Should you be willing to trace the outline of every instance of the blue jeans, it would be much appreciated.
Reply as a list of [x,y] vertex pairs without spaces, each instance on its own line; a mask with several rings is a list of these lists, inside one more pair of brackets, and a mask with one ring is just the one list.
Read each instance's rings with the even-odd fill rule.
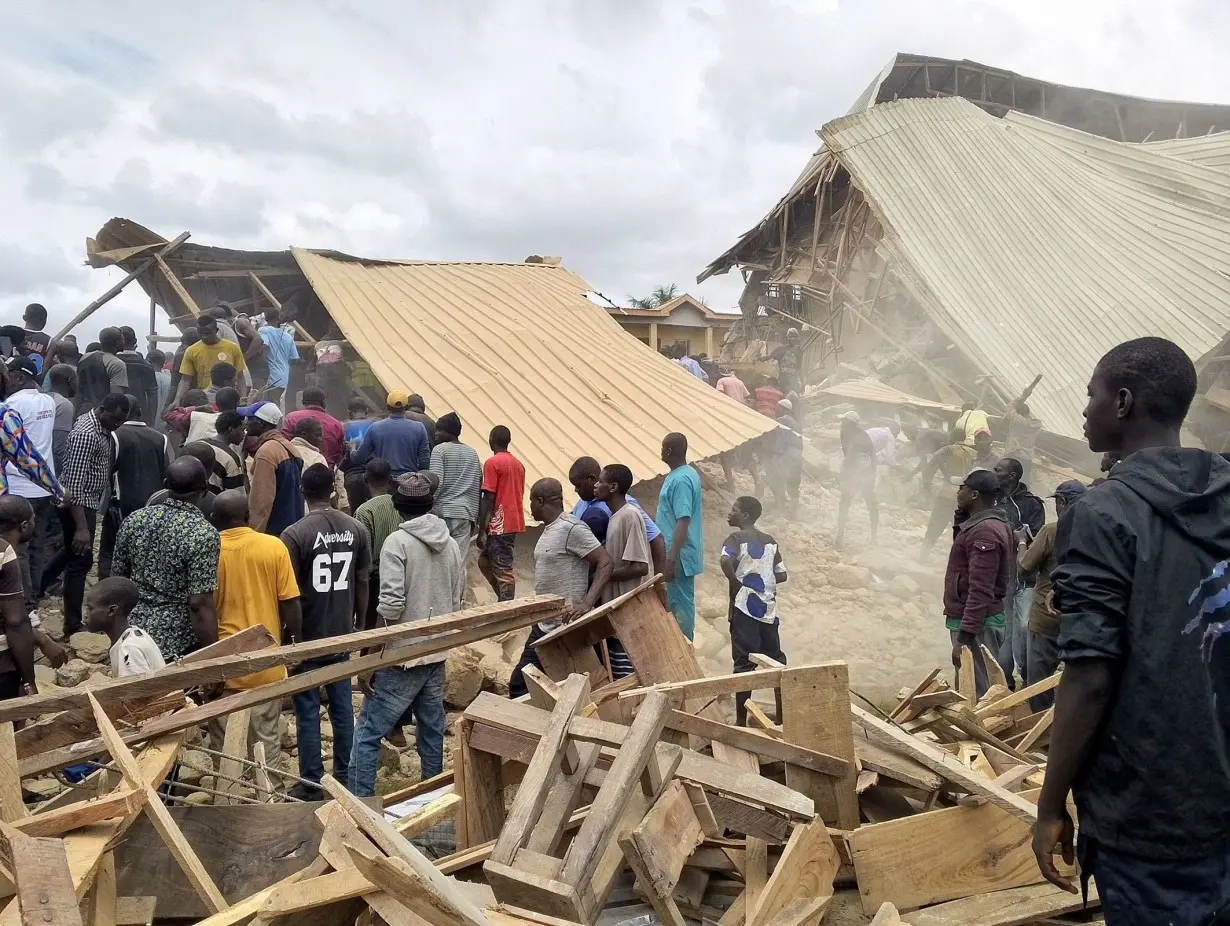
[[[318,784],[324,774],[320,726],[320,689],[312,689],[292,695],[296,722],[300,777]],[[333,775],[338,781],[347,782],[351,752],[353,747],[354,721],[351,680],[347,678],[324,686],[328,699],[328,711],[334,738],[333,747]],[[304,662],[299,669],[300,673],[333,664],[337,660]]]
[[1027,677],[1028,617],[1033,598],[1034,586],[1019,587],[1013,586],[1005,597],[1005,602],[1007,622],[1004,639],[998,651],[993,651],[1005,675],[1010,690],[1016,690],[1014,671],[1018,671],[1023,683]]
[[409,707],[414,711],[417,750],[420,758],[422,779],[429,778],[442,773],[445,718],[443,699],[445,663],[441,662],[409,668],[394,667],[375,671],[372,681],[374,696],[365,698],[354,737],[349,776],[349,790],[358,797],[374,796],[377,767],[381,740],[392,731]]
[[1230,845],[1211,855],[1198,859],[1154,860],[1120,852],[1090,838],[1078,840],[1077,853],[1083,878],[1093,875],[1108,926],[1208,926],[1230,922]]

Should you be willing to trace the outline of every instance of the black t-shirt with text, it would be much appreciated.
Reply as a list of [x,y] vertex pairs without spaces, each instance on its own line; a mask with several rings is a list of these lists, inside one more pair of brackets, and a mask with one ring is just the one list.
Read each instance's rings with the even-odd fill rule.
[[281,538],[289,550],[300,593],[304,641],[349,633],[355,629],[355,591],[358,573],[370,570],[372,561],[370,538],[360,522],[337,510],[313,511],[282,532]]

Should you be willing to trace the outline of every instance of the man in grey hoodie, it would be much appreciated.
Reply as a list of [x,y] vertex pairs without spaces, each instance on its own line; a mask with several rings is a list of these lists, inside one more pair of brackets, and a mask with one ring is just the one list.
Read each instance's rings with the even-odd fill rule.
[[[440,480],[431,472],[410,472],[398,477],[393,495],[394,506],[404,521],[385,541],[379,560],[380,589],[376,611],[384,625],[436,619],[459,610],[464,587],[465,564],[444,520],[431,512]],[[443,689],[446,652],[373,673],[356,727],[349,773],[349,791],[360,797],[374,796],[380,741],[396,727],[407,710],[413,711],[422,778],[426,779],[442,772],[445,723]]]

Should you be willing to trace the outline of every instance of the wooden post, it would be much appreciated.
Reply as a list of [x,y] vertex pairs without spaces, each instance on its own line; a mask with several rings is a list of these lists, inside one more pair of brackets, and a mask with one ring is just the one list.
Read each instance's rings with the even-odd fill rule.
[[171,253],[189,238],[189,232],[183,232],[136,268],[100,297],[89,304],[52,338],[53,342],[61,339],[75,327],[116,296],[132,281],[155,265],[159,258]]
[[174,291],[183,303],[185,307],[194,317],[199,316],[200,310],[195,301],[178,277],[169,267],[161,255],[156,255],[155,260],[158,268]]
[[658,342],[658,324],[652,321],[649,325],[649,347],[657,351],[659,345]]
[[714,359],[714,332],[712,324],[705,327],[706,356],[710,358],[711,360]]

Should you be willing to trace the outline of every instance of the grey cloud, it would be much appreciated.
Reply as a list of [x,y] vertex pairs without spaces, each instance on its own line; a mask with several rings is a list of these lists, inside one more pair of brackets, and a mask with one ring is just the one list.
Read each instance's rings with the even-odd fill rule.
[[0,296],[13,296],[44,290],[49,287],[81,285],[87,281],[88,272],[57,249],[51,249],[33,251],[17,245],[0,242]]
[[48,87],[22,80],[11,70],[0,71],[0,94],[4,99],[4,105],[0,107],[0,137],[24,155],[43,148],[53,142],[70,135],[89,135],[105,127],[115,115],[115,104],[106,92],[90,84],[78,83],[63,87]]
[[243,90],[215,90],[196,85],[178,85],[159,94],[150,106],[155,132],[244,153],[272,154],[282,157],[307,154],[349,170],[364,170],[419,182],[429,177],[433,170],[430,134],[418,115],[404,111],[355,112],[347,119],[318,114],[300,118],[284,114],[271,103]]

